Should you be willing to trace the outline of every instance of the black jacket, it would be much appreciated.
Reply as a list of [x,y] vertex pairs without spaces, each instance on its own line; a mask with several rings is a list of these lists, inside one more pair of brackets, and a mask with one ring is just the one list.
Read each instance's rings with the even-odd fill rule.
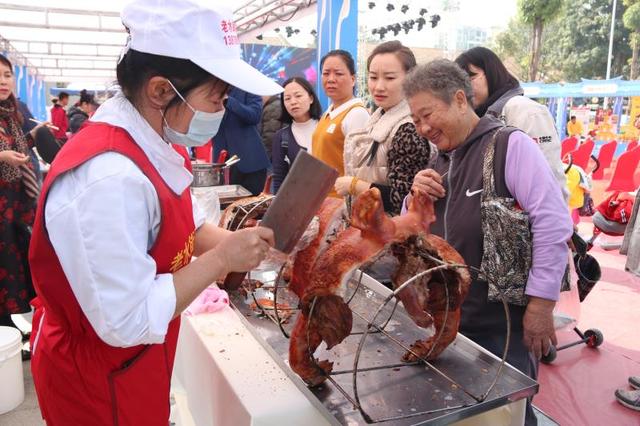
[[[503,126],[502,122],[489,113],[483,117],[464,143],[451,152],[439,152],[433,168],[441,175],[448,174],[442,179],[447,195],[434,203],[436,220],[431,226],[432,233],[443,238],[457,250],[469,266],[479,268],[483,253],[483,235],[480,209],[481,193],[483,189],[482,170],[485,150],[496,130]],[[505,327],[504,310],[501,303],[488,302],[488,284],[475,278],[472,283],[468,294],[462,307],[460,330],[464,335],[503,333]],[[504,175],[506,156],[506,144],[497,144],[495,158],[496,191],[499,196],[510,197]],[[513,331],[521,332],[525,307],[509,305]]]
[[277,131],[273,137],[272,152],[273,178],[274,194],[276,194],[300,150],[307,150],[297,143],[289,125]]
[[77,106],[72,106],[67,114],[69,121],[69,130],[73,135],[79,130],[82,125],[89,117],[89,115]]
[[262,114],[262,118],[260,131],[263,143],[271,160],[272,152],[272,141],[275,133],[283,127],[283,123],[280,121],[281,115],[281,105],[279,96],[272,96],[264,105]]

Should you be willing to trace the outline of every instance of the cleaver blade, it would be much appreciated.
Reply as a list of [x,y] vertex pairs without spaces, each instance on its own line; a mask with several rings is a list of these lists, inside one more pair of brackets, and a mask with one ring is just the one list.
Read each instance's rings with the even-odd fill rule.
[[[337,170],[307,153],[301,149],[290,170],[259,225],[272,229],[274,233],[275,243],[275,248],[284,253],[290,253],[293,249],[307,228],[312,219],[333,187],[338,176]],[[238,287],[244,279],[246,273],[229,273],[226,278],[224,285],[226,289],[232,290]]]

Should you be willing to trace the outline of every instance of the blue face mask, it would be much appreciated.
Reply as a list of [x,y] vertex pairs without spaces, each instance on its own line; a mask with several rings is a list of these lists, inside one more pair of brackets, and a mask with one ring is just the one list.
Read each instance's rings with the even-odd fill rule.
[[164,134],[168,142],[189,147],[195,147],[204,145],[213,137],[217,134],[225,111],[224,109],[218,112],[212,113],[197,110],[193,108],[177,90],[169,80],[170,85],[183,102],[192,110],[194,114],[190,122],[187,133],[181,133],[171,128],[167,122],[163,114],[163,128]]

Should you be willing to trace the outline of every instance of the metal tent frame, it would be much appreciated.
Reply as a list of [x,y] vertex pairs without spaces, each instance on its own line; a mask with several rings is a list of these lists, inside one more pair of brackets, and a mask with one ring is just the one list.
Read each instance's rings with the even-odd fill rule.
[[[126,40],[126,33],[120,21],[119,11],[127,0],[114,0],[100,5],[101,10],[91,9],[92,5],[76,0],[58,0],[55,7],[50,7],[47,0],[32,0],[27,4],[22,0],[0,0],[0,49],[8,54],[14,62],[27,67],[44,81],[61,83],[76,82],[110,83],[115,80],[115,63]],[[315,12],[316,0],[249,0],[233,10],[234,18],[241,41],[278,26],[291,19]]]

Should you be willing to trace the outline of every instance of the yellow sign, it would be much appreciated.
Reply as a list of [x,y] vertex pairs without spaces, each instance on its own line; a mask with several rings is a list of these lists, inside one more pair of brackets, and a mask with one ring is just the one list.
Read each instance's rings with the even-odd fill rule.
[[635,119],[639,114],[640,116],[640,97],[631,97],[630,119],[630,123],[632,126]]
[[640,115],[640,97],[631,97],[630,100],[631,100],[629,116],[629,120],[627,124],[621,128],[621,132],[623,135],[622,139],[630,140],[638,138],[639,132],[634,126],[635,119]]

